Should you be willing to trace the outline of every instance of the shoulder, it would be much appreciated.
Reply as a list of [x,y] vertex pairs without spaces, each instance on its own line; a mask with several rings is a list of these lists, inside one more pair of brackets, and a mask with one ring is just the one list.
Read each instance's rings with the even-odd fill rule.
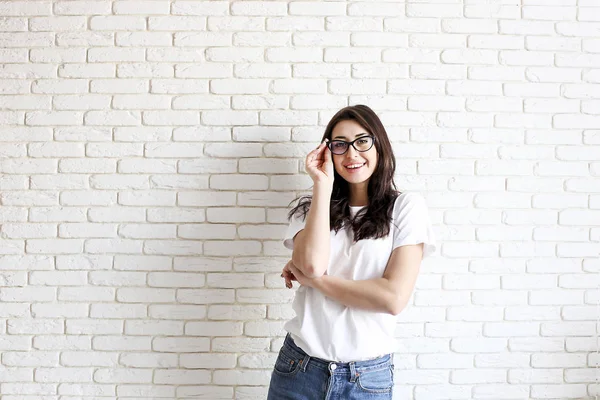
[[425,199],[421,194],[414,192],[403,192],[396,198],[394,206],[394,219],[399,220],[404,218],[408,215],[419,217],[427,214],[427,207]]
[[394,207],[395,211],[400,211],[404,209],[409,209],[413,207],[421,207],[426,206],[426,202],[424,197],[420,194],[415,192],[404,192],[396,197]]

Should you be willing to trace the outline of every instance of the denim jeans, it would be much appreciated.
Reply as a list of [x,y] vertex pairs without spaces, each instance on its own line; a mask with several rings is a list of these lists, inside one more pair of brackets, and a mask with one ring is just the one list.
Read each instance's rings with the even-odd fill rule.
[[267,400],[356,400],[360,399],[387,400],[392,400],[394,372],[393,358],[391,353],[376,359],[344,363],[330,361],[310,356],[296,346],[289,333],[286,336],[272,372]]

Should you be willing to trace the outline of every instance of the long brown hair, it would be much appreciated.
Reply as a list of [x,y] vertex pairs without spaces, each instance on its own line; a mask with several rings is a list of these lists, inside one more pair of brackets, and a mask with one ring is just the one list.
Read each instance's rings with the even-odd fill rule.
[[[395,173],[396,163],[392,148],[386,131],[379,118],[372,109],[365,105],[355,105],[343,108],[334,115],[328,124],[322,137],[321,142],[326,138],[331,141],[332,131],[338,122],[346,120],[353,120],[363,127],[367,132],[375,137],[374,144],[378,154],[378,160],[376,168],[369,180],[367,192],[369,202],[368,207],[362,209],[351,219],[349,207],[349,183],[340,176],[334,168],[334,180],[330,206],[330,226],[336,233],[345,226],[351,226],[354,233],[354,241],[372,238],[376,239],[385,237],[389,234],[393,208],[395,200],[400,193],[396,188],[393,177]],[[293,200],[290,204],[298,200],[298,204],[289,212],[288,219],[297,214],[305,219],[311,204],[312,196],[308,195]]]

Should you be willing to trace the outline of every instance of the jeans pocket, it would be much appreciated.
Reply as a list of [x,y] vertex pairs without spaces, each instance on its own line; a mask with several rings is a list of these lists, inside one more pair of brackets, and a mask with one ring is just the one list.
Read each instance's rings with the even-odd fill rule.
[[360,371],[357,380],[358,386],[364,391],[371,393],[382,393],[391,392],[393,385],[393,371],[391,366],[387,365],[385,367],[373,370],[366,370]]
[[274,368],[274,372],[275,372],[281,375],[291,376],[297,372],[300,366],[300,360],[291,357],[281,350],[280,350],[279,354],[276,360]]

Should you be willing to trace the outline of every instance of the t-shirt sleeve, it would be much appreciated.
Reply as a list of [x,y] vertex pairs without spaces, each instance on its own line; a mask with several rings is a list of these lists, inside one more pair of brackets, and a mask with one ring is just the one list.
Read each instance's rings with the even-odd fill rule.
[[423,242],[423,259],[436,251],[436,243],[430,218],[428,208],[424,199],[421,195],[414,193],[409,193],[397,199],[396,209],[394,211],[394,224],[396,225],[394,233],[393,249],[403,245],[419,244]]
[[287,248],[293,251],[293,239],[295,235],[299,232],[304,229],[306,221],[305,217],[299,216],[295,214],[290,221],[289,225],[285,234],[283,245]]

